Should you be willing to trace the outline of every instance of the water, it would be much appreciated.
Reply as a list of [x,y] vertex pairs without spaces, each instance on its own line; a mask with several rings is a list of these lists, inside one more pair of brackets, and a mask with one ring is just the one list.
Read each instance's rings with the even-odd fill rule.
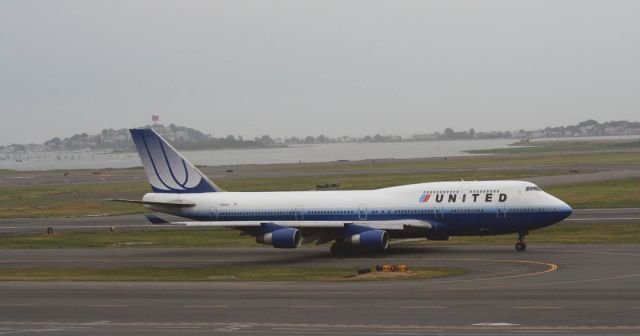
[[[346,143],[303,146],[295,146],[287,148],[187,151],[181,153],[196,165],[207,165],[211,166],[226,165],[313,162],[324,162],[344,160],[384,159],[388,158],[403,159],[468,155],[464,150],[500,148],[506,147],[517,140],[511,139],[493,139],[489,140],[469,140],[414,142],[384,143]],[[25,170],[121,168],[141,166],[140,159],[136,153],[107,154],[90,152],[54,153],[37,152],[33,153],[22,154],[17,157],[13,156],[0,155],[0,169]],[[563,138],[563,140],[572,140],[577,138]],[[586,140],[595,138],[578,138]],[[623,137],[606,137],[610,138],[625,138]],[[22,161],[17,163],[16,158]]]
[[[392,158],[401,159],[467,155],[463,150],[496,148],[504,147],[515,141],[511,139],[492,139],[490,140],[465,140],[420,142],[382,143],[345,143],[302,146],[294,146],[286,148],[189,151],[181,152],[184,156],[197,165],[207,165],[211,166],[224,165],[313,162],[325,162],[341,160],[355,160]],[[74,169],[121,168],[142,166],[137,153],[124,153],[114,154],[87,152],[73,152],[57,153],[37,152],[22,154],[18,156],[0,156],[0,169],[27,170]],[[16,162],[17,158],[23,162]]]

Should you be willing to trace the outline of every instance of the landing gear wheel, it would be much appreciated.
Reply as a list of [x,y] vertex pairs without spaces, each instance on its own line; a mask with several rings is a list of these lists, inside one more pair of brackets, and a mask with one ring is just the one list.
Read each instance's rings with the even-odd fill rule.
[[337,244],[332,244],[330,247],[330,251],[331,255],[336,256],[338,254],[339,248],[335,245]]
[[527,250],[526,249],[526,247],[525,236],[529,235],[528,234],[528,232],[520,232],[518,235],[518,243],[515,244],[515,249],[520,252]]

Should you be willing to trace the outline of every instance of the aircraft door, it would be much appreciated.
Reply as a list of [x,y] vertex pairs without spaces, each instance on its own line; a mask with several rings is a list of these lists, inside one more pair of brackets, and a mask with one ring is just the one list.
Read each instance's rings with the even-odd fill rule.
[[297,207],[296,205],[295,216],[295,220],[303,220],[304,218],[304,211],[303,206],[299,205]]
[[443,220],[444,218],[444,208],[442,207],[437,207],[434,209],[435,215],[435,220]]
[[210,220],[212,221],[216,221],[218,219],[217,215],[217,211],[216,207],[212,207],[210,210]]
[[359,220],[367,220],[367,206],[363,204],[359,206],[359,210],[358,214],[359,216]]
[[507,215],[505,206],[501,205],[497,207],[497,217],[498,219],[502,219],[506,218]]

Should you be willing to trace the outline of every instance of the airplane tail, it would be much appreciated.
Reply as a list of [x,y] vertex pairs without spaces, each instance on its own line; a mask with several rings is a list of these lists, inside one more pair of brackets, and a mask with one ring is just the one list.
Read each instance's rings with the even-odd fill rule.
[[192,193],[221,192],[223,190],[217,186],[180,154],[167,142],[152,129],[148,128],[141,128],[137,129],[130,129],[130,132],[154,193]]

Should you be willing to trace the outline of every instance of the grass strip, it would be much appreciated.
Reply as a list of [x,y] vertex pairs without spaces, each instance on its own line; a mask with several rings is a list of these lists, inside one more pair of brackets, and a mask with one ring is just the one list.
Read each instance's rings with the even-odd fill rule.
[[[294,166],[290,165],[283,167],[277,165],[260,167],[260,171],[287,172],[293,172],[316,171],[329,172],[333,171],[340,172],[351,170],[387,170],[420,169],[468,169],[491,168],[502,168],[506,167],[517,168],[554,165],[558,166],[573,165],[608,164],[627,164],[640,163],[640,156],[636,150],[611,150],[592,152],[543,152],[519,153],[515,148],[506,148],[513,151],[496,155],[458,156],[449,157],[418,159],[388,160],[368,160],[345,162],[310,163]],[[478,154],[498,154],[491,149]]]
[[86,268],[2,268],[0,272],[0,281],[33,281],[56,280],[87,281],[253,281],[258,282],[281,281],[351,281],[355,280],[372,281],[382,281],[412,279],[421,279],[452,276],[466,274],[468,270],[460,268],[422,268],[410,269],[409,273],[399,273],[395,276],[375,277],[354,277],[356,268],[338,267],[277,267],[273,268],[120,268],[108,269]]
[[[0,218],[33,218],[96,215],[114,215],[140,213],[144,211],[143,207],[136,205],[105,201],[105,199],[116,198],[138,199],[149,191],[147,183],[106,183],[104,184],[70,185],[0,188]],[[347,175],[338,177],[302,177],[226,180],[219,184],[227,190],[240,191],[309,190],[319,184],[340,182],[341,190],[372,189],[398,185],[436,181],[474,180],[518,179],[522,177],[552,175],[566,172],[540,170],[535,172],[531,171],[517,172],[482,172],[415,174],[379,174]],[[640,207],[640,178],[633,178],[568,185],[546,188],[549,192],[559,197],[575,208],[602,207]]]
[[[640,224],[564,224],[564,223],[537,230],[531,231],[529,236],[526,237],[527,243],[531,245],[558,244],[635,244],[640,243]],[[451,237],[449,241],[442,242],[432,241],[421,241],[409,244],[454,245],[515,245],[517,233],[504,235],[465,237],[467,236]]]
[[257,247],[271,248],[270,247],[256,243],[253,237],[239,237],[239,232],[231,229],[194,229],[186,228],[182,230],[125,231],[111,232],[77,232],[59,233],[51,235],[44,234],[11,236],[0,238],[0,248],[37,249],[66,248],[107,248],[134,247],[138,248],[153,247]]
[[[113,215],[142,213],[145,209],[138,205],[104,201],[112,198],[139,199],[146,193],[151,192],[148,183],[95,183],[88,184],[54,185],[0,188],[0,218],[33,218],[96,215]],[[334,176],[304,176],[226,180],[217,183],[223,188],[232,191],[273,191],[312,190],[318,184],[339,182],[342,190],[365,189],[374,189],[398,185],[437,181],[459,181],[462,177],[466,180],[482,180],[513,179],[526,176],[540,176],[567,173],[563,171],[537,170],[539,171],[501,172],[428,173],[367,174]]]
[[561,199],[574,208],[636,208],[640,207],[640,178],[627,178],[625,179],[619,179],[602,181],[558,186],[545,188],[545,191]]

